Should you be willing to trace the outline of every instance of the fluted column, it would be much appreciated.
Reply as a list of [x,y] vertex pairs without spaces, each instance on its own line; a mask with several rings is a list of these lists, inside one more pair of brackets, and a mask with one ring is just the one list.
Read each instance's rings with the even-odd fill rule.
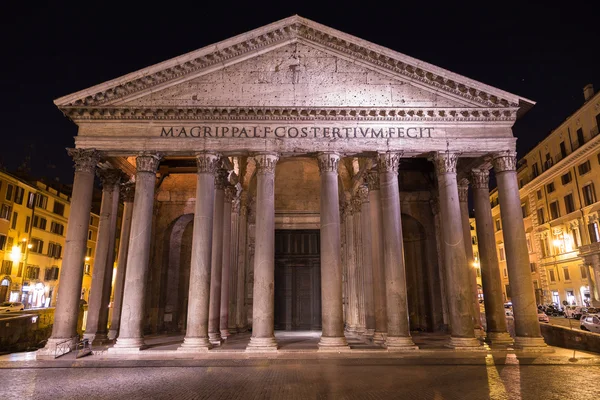
[[114,258],[114,249],[116,230],[116,224],[119,201],[119,187],[121,179],[121,171],[114,169],[102,169],[97,171],[103,187],[102,198],[94,263],[90,293],[86,326],[84,338],[97,343],[102,343],[107,340],[108,308],[110,297]]
[[135,352],[145,348],[143,336],[143,325],[145,317],[145,297],[150,253],[156,172],[161,158],[158,154],[148,153],[140,153],[136,159],[136,182],[131,231],[125,280],[123,302],[119,335],[114,346],[108,350],[115,353]]
[[134,196],[135,192],[135,185],[132,181],[121,185],[120,191],[120,195],[123,202],[124,206],[121,224],[121,229],[118,254],[116,275],[114,284],[113,299],[113,308],[108,336],[109,340],[114,340],[118,336],[123,300],[123,292],[125,277],[127,257],[129,245]]
[[208,333],[210,342],[215,345],[220,345],[222,341],[220,330],[221,297],[223,246],[223,237],[224,197],[224,190],[228,182],[228,174],[227,170],[220,168],[217,172],[215,179],[215,189],[213,217],[212,244],[210,294]]
[[486,335],[486,341],[492,345],[505,345],[512,344],[513,340],[508,333],[503,302],[502,283],[496,250],[495,234],[493,225],[489,195],[489,169],[478,169],[472,171],[472,185],[475,210],[476,229],[480,259],[482,283],[487,326]]
[[60,274],[60,284],[58,288],[58,300],[56,304],[52,334],[44,348],[37,351],[36,358],[53,358],[58,343],[70,340],[72,345],[78,340],[77,327],[83,272],[82,266],[87,246],[87,236],[89,225],[95,169],[101,155],[94,149],[67,149],[68,153],[73,159],[75,163],[75,170],[68,226],[67,225],[66,241]]
[[342,296],[342,272],[340,248],[340,218],[338,186],[338,165],[341,157],[336,153],[320,153],[317,157],[321,179],[320,196],[320,233],[321,255],[321,288],[322,310],[322,334],[319,344],[319,350],[324,351],[330,350],[337,351],[349,349],[344,333],[344,326]]
[[196,351],[201,352],[209,350],[211,346],[208,335],[211,274],[211,255],[213,243],[213,219],[215,195],[215,175],[217,171],[219,156],[214,153],[204,152],[196,155],[197,171],[196,200],[195,204],[190,271],[190,282],[189,286],[186,336],[183,343],[178,350],[183,351]]
[[358,307],[356,291],[356,263],[355,240],[354,217],[354,205],[352,201],[347,201],[344,205],[344,219],[345,239],[346,285],[347,311],[346,314],[346,330],[351,333],[357,332],[358,324]]
[[240,206],[240,198],[237,194],[237,188],[231,206],[231,234],[230,257],[229,297],[228,330],[231,335],[237,333],[237,307],[238,287],[237,282],[238,282],[239,234]]
[[245,306],[245,293],[246,271],[247,249],[248,215],[248,195],[244,190],[240,197],[240,211],[239,232],[238,241],[239,245],[238,266],[238,270],[236,306],[236,320],[237,332],[243,332],[247,331],[247,320]]
[[275,240],[274,203],[274,187],[275,169],[278,159],[278,155],[273,153],[256,154],[257,178],[256,221],[254,268],[253,305],[253,320],[251,340],[246,349],[248,351],[269,351],[278,349],[274,334],[274,244]]
[[517,179],[516,166],[516,152],[507,151],[494,154],[492,162],[494,167],[498,189],[508,274],[511,287],[515,327],[515,347],[534,350],[543,350],[547,348],[541,333],[537,313],[537,308],[529,264],[529,258],[527,246]]
[[387,335],[387,305],[385,287],[384,256],[383,233],[383,219],[381,205],[381,201],[379,177],[377,170],[372,170],[367,175],[367,180],[369,187],[370,222],[371,226],[370,233],[372,249],[371,253],[372,257],[373,284],[375,329],[373,340],[377,343],[384,343]]
[[355,240],[354,245],[354,250],[356,258],[356,274],[355,287],[357,307],[357,333],[364,334],[366,330],[365,309],[364,267],[363,252],[362,202],[356,193],[352,200],[354,212],[353,218],[354,232],[354,236]]
[[379,154],[377,159],[381,192],[381,204],[383,221],[384,269],[386,284],[385,290],[387,298],[387,335],[385,343],[388,350],[401,351],[418,349],[411,338],[409,325],[405,267],[398,179],[398,170],[401,153],[388,152]]
[[438,183],[442,236],[444,247],[444,258],[451,330],[451,338],[448,346],[454,348],[476,349],[481,345],[475,337],[472,315],[472,298],[471,283],[466,256],[457,183],[456,170],[458,154],[447,152],[434,153],[433,157]]
[[364,308],[365,326],[365,336],[372,339],[375,329],[375,311],[373,285],[373,267],[371,221],[369,194],[369,189],[365,184],[358,188],[358,197],[361,203],[362,249],[363,283]]
[[220,324],[220,329],[221,337],[225,340],[229,335],[228,325],[229,323],[229,303],[231,248],[231,218],[232,202],[234,195],[234,188],[231,184],[226,186],[224,194],[223,221],[222,271],[221,282]]
[[466,179],[462,179],[458,184],[458,189],[461,214],[463,237],[467,262],[467,266],[470,278],[472,302],[472,315],[474,322],[474,328],[477,330],[481,330],[481,319],[477,286],[477,273],[474,265],[474,259],[469,219],[468,200],[468,193],[469,181]]

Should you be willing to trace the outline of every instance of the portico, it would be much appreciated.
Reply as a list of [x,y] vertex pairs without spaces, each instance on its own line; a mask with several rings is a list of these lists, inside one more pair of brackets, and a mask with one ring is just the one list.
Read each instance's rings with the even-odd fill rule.
[[[476,293],[465,243],[458,182],[472,177],[472,171],[488,171],[492,163],[498,176],[509,276],[514,279],[515,317],[518,347],[543,350],[545,346],[538,326],[530,273],[523,226],[521,220],[509,216],[521,212],[515,170],[515,140],[510,129],[519,115],[534,104],[530,101],[297,16],[292,17],[54,101],[79,128],[72,154],[77,165],[54,331],[47,347],[37,353],[41,357],[52,355],[57,342],[76,339],[74,320],[85,232],[80,227],[89,207],[94,169],[120,170],[121,182],[136,182],[126,246],[118,252],[117,282],[122,282],[120,320],[109,327],[116,340],[108,352],[114,355],[144,351],[144,332],[180,332],[186,336],[178,352],[207,352],[237,332],[252,331],[247,352],[276,352],[276,230],[319,230],[318,243],[286,248],[291,256],[310,248],[314,257],[295,257],[299,269],[318,257],[318,271],[305,276],[305,283],[319,292],[321,312],[309,314],[322,329],[319,351],[351,351],[346,338],[348,332],[382,344],[388,351],[416,351],[410,330],[450,332],[448,347],[469,351],[483,348],[474,331],[480,324],[474,305]],[[484,297],[494,317],[501,306],[492,272]],[[98,234],[108,249],[117,227],[107,222]],[[492,344],[497,337],[506,345],[506,326],[498,323],[487,338]],[[102,317],[106,301],[92,306]],[[485,209],[476,217],[486,219],[491,212]],[[95,326],[98,334],[109,331],[106,326]],[[108,200],[118,198],[113,184]]]

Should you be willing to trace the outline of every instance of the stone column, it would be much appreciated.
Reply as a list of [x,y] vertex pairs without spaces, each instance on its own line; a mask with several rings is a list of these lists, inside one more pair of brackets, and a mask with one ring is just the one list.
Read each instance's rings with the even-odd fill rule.
[[441,235],[442,228],[439,197],[437,191],[432,192],[432,197],[430,200],[434,222],[435,232],[436,250],[439,275],[437,277],[439,280],[439,292],[441,296],[442,314],[442,322],[441,327],[443,331],[448,331],[450,324],[447,290],[445,264],[444,247],[442,241],[442,233]]
[[115,248],[116,223],[119,201],[119,187],[121,179],[121,171],[114,169],[101,169],[96,172],[102,183],[102,198],[94,263],[90,292],[86,327],[84,338],[99,344],[107,341],[108,307],[110,300]]
[[385,291],[387,298],[387,336],[385,342],[386,347],[390,350],[398,351],[418,349],[411,338],[409,325],[405,268],[398,179],[398,170],[401,153],[386,152],[379,154],[377,158],[381,191],[381,202],[383,225],[384,261],[384,269],[386,285]]
[[451,337],[448,347],[455,348],[476,349],[481,345],[474,335],[474,326],[472,316],[472,296],[471,283],[466,256],[457,184],[456,169],[458,153],[440,152],[434,155],[433,159],[437,176],[439,196],[442,233],[442,239],[444,246],[444,258],[451,330]]
[[75,163],[75,171],[68,226],[67,227],[66,241],[60,275],[60,284],[58,288],[58,300],[56,304],[52,334],[44,348],[37,351],[36,358],[54,358],[57,344],[69,340],[73,346],[78,339],[77,329],[83,272],[83,262],[87,246],[87,237],[89,225],[95,169],[101,155],[94,149],[67,149],[68,153],[73,159]]
[[598,297],[600,294],[600,254],[594,254],[590,257],[584,257],[584,264],[587,271],[590,275],[590,269],[587,265],[591,265],[591,274],[592,276],[588,278],[590,290],[591,298],[591,302],[593,307],[600,307],[600,300]]
[[238,287],[237,283],[238,279],[239,235],[240,199],[237,195],[237,189],[236,187],[231,207],[231,235],[230,258],[229,300],[228,327],[229,334],[233,334],[237,333],[237,305]]
[[224,192],[223,223],[222,267],[221,286],[220,317],[220,330],[221,336],[224,340],[230,335],[228,330],[229,318],[229,292],[231,249],[231,216],[232,202],[234,194],[234,187],[231,185],[227,185]]
[[370,234],[372,249],[371,253],[372,257],[373,284],[374,306],[375,330],[373,338],[374,342],[383,344],[387,335],[387,305],[385,287],[384,258],[383,233],[383,222],[380,191],[379,174],[375,169],[366,174],[369,187],[369,211],[371,227]]
[[255,239],[254,271],[252,331],[251,339],[246,349],[248,351],[276,351],[277,345],[274,335],[274,248],[275,237],[274,186],[275,171],[278,155],[273,153],[257,154],[255,158],[257,170],[256,228]]
[[135,183],[129,182],[122,185],[120,191],[121,198],[124,204],[121,226],[121,230],[118,255],[117,264],[117,270],[114,284],[113,301],[113,309],[108,336],[109,340],[114,340],[118,336],[123,300],[123,292],[125,277],[127,256],[129,245],[134,196],[135,192]]
[[215,345],[220,345],[222,341],[220,330],[221,295],[222,273],[223,243],[224,192],[224,190],[227,184],[228,174],[227,170],[220,168],[217,172],[215,179],[215,191],[213,215],[212,247],[210,293],[208,332],[210,342]]
[[508,274],[511,287],[515,326],[515,347],[533,350],[543,350],[547,347],[542,337],[538,320],[536,302],[529,264],[529,258],[527,246],[517,179],[516,166],[516,153],[510,150],[494,154],[492,162],[494,167],[498,189],[499,200]]
[[478,250],[479,250],[485,310],[487,325],[487,336],[486,341],[492,345],[511,345],[513,341],[507,330],[504,306],[501,275],[497,257],[495,236],[489,196],[489,169],[477,169],[472,171],[472,185],[475,210],[476,229],[478,241]]
[[158,154],[146,153],[140,153],[136,159],[137,171],[131,230],[124,289],[119,335],[114,346],[108,350],[114,353],[123,353],[136,352],[146,347],[143,338],[143,324],[146,316],[145,309],[145,302],[146,284],[151,246],[152,226],[156,173],[161,158]]
[[245,293],[247,249],[248,215],[248,195],[244,190],[240,197],[240,211],[239,230],[238,241],[239,245],[238,264],[238,272],[236,306],[236,320],[237,332],[247,332],[247,319],[245,309]]
[[197,172],[196,203],[195,202],[191,257],[186,336],[183,343],[178,350],[187,352],[192,351],[201,352],[209,350],[211,346],[208,335],[209,319],[209,311],[211,276],[211,253],[213,246],[213,219],[215,195],[215,176],[218,165],[218,154],[206,152],[196,154]]
[[346,255],[347,285],[347,289],[346,293],[347,301],[346,324],[346,330],[351,333],[356,333],[358,328],[358,306],[356,290],[356,255],[355,251],[354,206],[352,201],[347,201],[344,208],[345,248]]
[[465,247],[465,251],[467,260],[467,266],[470,278],[472,297],[472,315],[474,322],[474,328],[478,331],[482,330],[481,323],[481,319],[477,285],[477,274],[476,269],[474,266],[474,259],[470,226],[468,204],[468,191],[469,181],[466,179],[462,179],[458,184],[458,192],[460,205],[462,225],[462,229],[464,237],[463,239]]
[[366,331],[364,281],[363,247],[362,204],[361,200],[356,193],[352,200],[354,213],[353,218],[354,236],[355,272],[355,288],[357,307],[357,325],[356,332],[363,335]]
[[321,271],[322,326],[322,334],[319,344],[319,351],[339,351],[349,349],[344,333],[344,326],[342,296],[342,272],[340,248],[340,219],[338,181],[338,165],[341,157],[336,153],[320,153],[317,157],[321,179],[320,196],[320,225]]
[[358,188],[358,197],[361,202],[362,244],[363,259],[362,263],[363,269],[363,283],[365,326],[365,336],[369,338],[373,338],[375,327],[375,311],[373,285],[373,265],[371,223],[369,195],[369,189],[365,184]]

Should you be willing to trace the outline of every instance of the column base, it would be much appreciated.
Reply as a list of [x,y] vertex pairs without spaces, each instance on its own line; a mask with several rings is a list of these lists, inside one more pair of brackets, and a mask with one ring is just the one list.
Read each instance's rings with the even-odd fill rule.
[[207,337],[195,337],[193,338],[185,338],[183,343],[177,350],[181,352],[189,353],[204,352],[208,352],[212,347],[212,346]]
[[369,340],[373,340],[374,334],[374,329],[367,329],[362,333],[363,337],[367,338]]
[[321,336],[320,340],[318,344],[318,351],[321,352],[325,351],[326,352],[335,352],[350,351],[350,348],[345,337],[346,336],[334,337],[327,337]]
[[84,333],[83,338],[89,340],[89,342],[95,345],[102,345],[107,343],[110,342],[110,338],[109,340],[107,333],[90,333],[88,334]]
[[497,347],[502,347],[511,346],[515,343],[513,339],[508,332],[488,332],[487,335],[486,341],[492,348]]
[[391,336],[387,335],[385,342],[385,346],[388,351],[412,351],[420,349],[414,343],[410,336],[406,337],[398,336]]
[[478,339],[474,338],[469,338],[451,337],[449,342],[446,347],[456,350],[480,351],[487,350],[482,345]]
[[357,332],[358,327],[356,326],[347,326],[345,330],[347,331],[345,332],[356,334],[354,333],[358,333]]
[[480,328],[475,327],[477,328],[474,328],[474,334],[476,338],[484,338],[485,336],[485,331],[481,328],[479,327]]
[[228,329],[224,329],[220,330],[221,339],[226,340],[231,334]]
[[250,341],[245,350],[247,352],[273,352],[277,351],[277,343],[274,337],[251,337]]
[[36,359],[53,359],[58,356],[66,354],[72,351],[78,341],[78,336],[75,336],[71,338],[49,338],[44,348],[36,350]]
[[530,352],[542,352],[553,353],[555,349],[553,349],[546,344],[543,337],[523,337],[517,336],[514,340],[514,348],[520,350]]
[[237,331],[236,327],[228,327],[229,334],[232,335],[237,333]]
[[122,354],[137,353],[142,350],[149,347],[144,343],[144,338],[117,338],[114,346],[108,349],[108,352],[114,354]]
[[118,334],[118,330],[116,329],[110,329],[108,333],[108,339],[111,340],[115,340],[117,338]]
[[222,344],[223,340],[220,334],[220,332],[209,332],[208,335],[209,341],[212,345],[219,346]]
[[374,334],[373,338],[373,342],[379,344],[384,344],[387,336],[387,332],[385,332],[375,331]]

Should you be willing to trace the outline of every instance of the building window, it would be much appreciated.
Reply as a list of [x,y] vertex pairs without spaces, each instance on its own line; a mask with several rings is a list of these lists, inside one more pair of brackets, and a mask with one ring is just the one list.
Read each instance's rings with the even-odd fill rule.
[[535,273],[536,271],[536,263],[532,262],[530,264],[530,269],[532,273]]
[[536,195],[537,193],[537,199],[540,200],[542,199],[542,192],[541,190],[537,190]]
[[63,247],[59,244],[51,242],[49,242],[48,249],[48,256],[55,258],[61,258],[62,248]]
[[9,219],[11,215],[11,207],[5,204],[1,204],[3,205],[0,208],[0,218],[2,219],[9,220]]
[[85,264],[84,267],[84,274],[89,275],[91,275],[91,265],[89,264]]
[[46,269],[45,274],[45,280],[48,281],[57,280],[59,276],[59,270],[58,266],[53,266],[51,267]]
[[23,271],[23,262],[20,262],[19,265],[17,275],[17,277],[22,277]]
[[583,129],[581,128],[580,127],[577,131],[577,137],[578,147],[582,146],[585,142],[584,141]]
[[579,175],[583,175],[587,173],[591,170],[591,168],[589,160],[586,161],[578,166]]
[[39,208],[46,209],[48,200],[48,197],[44,195],[40,194],[37,194],[36,199],[35,206]]
[[564,141],[560,143],[560,150],[561,158],[565,158],[567,155],[565,143]]
[[546,171],[548,169],[553,166],[553,161],[549,153],[546,153],[545,157],[546,159],[544,163],[544,167]]
[[545,222],[544,214],[544,210],[541,208],[537,210],[538,225],[539,224],[544,224]]
[[3,259],[2,264],[0,271],[0,274],[5,275],[12,275],[12,271],[13,261],[9,260],[4,260]]
[[0,234],[0,251],[4,251],[6,245],[7,237],[6,235]]
[[92,257],[92,249],[91,247],[87,247],[87,251],[86,256],[88,257]]
[[523,218],[526,218],[528,215],[527,205],[525,204],[523,204],[521,205],[522,213]]
[[593,222],[589,224],[588,225],[588,231],[590,236],[590,240],[592,243],[600,241],[600,233],[598,228],[598,224],[597,222]]
[[580,266],[581,278],[583,279],[587,279],[588,276],[587,271],[587,266],[583,265]]
[[472,236],[472,244],[475,245],[477,244],[477,238],[476,236]]
[[552,291],[552,299],[553,303],[558,304],[560,304],[560,300],[558,291]]
[[549,205],[551,217],[552,220],[560,217],[560,210],[558,200],[553,202]]
[[503,246],[501,247],[499,247],[499,260],[501,261],[505,261],[505,251]]
[[11,227],[11,229],[15,230],[17,225],[18,215],[18,213],[17,212],[13,212],[12,222]]
[[530,253],[534,252],[533,251],[531,241],[529,234],[526,235],[526,239],[528,251]]
[[568,195],[564,197],[564,201],[566,213],[568,214],[575,211],[574,203],[572,194],[568,194]]
[[547,183],[546,188],[547,192],[550,193],[554,192],[555,190],[554,182],[552,182],[548,184]]
[[506,295],[507,299],[509,299],[513,296],[511,296],[511,291],[510,284],[506,284],[505,287]]
[[64,214],[65,206],[64,204],[57,201],[54,201],[53,209],[53,213],[63,216]]
[[31,192],[29,192],[28,197],[27,203],[27,207],[31,209],[34,207],[35,201],[35,197],[36,199],[35,193]]
[[495,221],[495,225],[496,231],[500,231],[501,229],[501,222],[499,218],[498,217]]
[[15,195],[14,202],[22,206],[24,194],[24,189],[21,187],[17,186],[15,189]]
[[46,218],[41,217],[37,216],[34,216],[33,219],[33,226],[39,229],[44,230],[46,229],[47,222]]
[[556,280],[555,273],[553,269],[550,269],[548,270],[549,274],[549,278],[551,282],[556,282]]
[[582,188],[583,195],[584,199],[584,203],[586,207],[596,202],[595,197],[595,193],[593,183],[590,183]]
[[571,182],[572,178],[571,172],[569,172],[561,176],[561,181],[563,185],[565,185]]
[[52,220],[50,230],[51,232],[59,235],[63,235],[64,233],[64,225],[61,224],[53,221]]
[[14,186],[8,183],[6,191],[6,197],[5,195],[6,200],[11,201],[12,201],[13,191],[14,190]]
[[566,281],[570,281],[570,275],[568,267],[564,267],[563,269],[564,279]]
[[533,178],[537,177],[539,175],[539,171],[537,162],[532,165],[532,172]]
[[30,243],[32,246],[30,250],[31,252],[36,253],[40,253],[40,255],[43,251],[43,246],[44,244],[42,240],[36,238],[32,238]]
[[88,240],[89,240],[91,241],[93,236],[91,235],[93,235],[92,230],[88,230]]
[[39,278],[39,274],[40,270],[39,266],[33,266],[29,265],[31,266],[27,266],[25,273],[25,278],[28,279],[34,280]]

